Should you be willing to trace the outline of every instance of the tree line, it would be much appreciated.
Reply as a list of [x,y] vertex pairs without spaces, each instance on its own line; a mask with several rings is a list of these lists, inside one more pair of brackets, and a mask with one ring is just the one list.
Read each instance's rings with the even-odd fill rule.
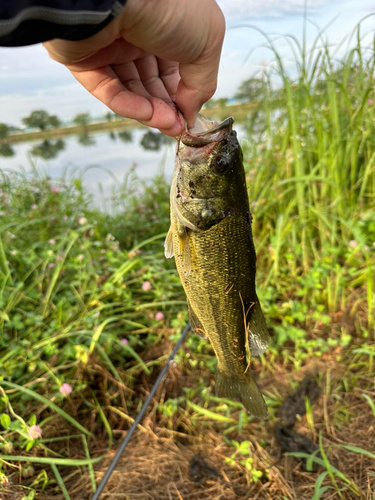
[[[20,121],[28,128],[35,128],[41,131],[61,127],[62,123],[60,119],[55,115],[50,115],[46,110],[36,110],[31,112],[31,114]],[[73,118],[73,123],[79,126],[86,127],[93,119],[89,113],[79,113]],[[10,133],[18,129],[4,123],[0,123],[0,139],[6,138]],[[109,111],[104,115],[106,120],[110,121],[114,118],[124,118]]]
[[[242,83],[234,97],[242,100],[257,101],[264,99],[267,94],[267,84],[263,79],[257,78],[252,78]],[[62,124],[60,119],[55,115],[51,115],[44,110],[34,110],[29,116],[22,119],[22,123],[29,128],[36,128],[42,131],[60,127]],[[90,113],[79,113],[74,117],[73,122],[78,126],[86,127],[92,120]],[[208,109],[216,107],[223,108],[227,105],[229,98],[210,99],[205,105],[205,108]],[[15,128],[0,122],[0,139],[7,137]],[[123,117],[109,111],[105,114],[105,118],[109,121]]]

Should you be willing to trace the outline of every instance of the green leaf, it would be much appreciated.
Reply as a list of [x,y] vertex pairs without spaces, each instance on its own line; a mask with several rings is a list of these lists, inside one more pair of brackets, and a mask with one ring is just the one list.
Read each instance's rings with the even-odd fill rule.
[[57,481],[60,487],[62,492],[65,499],[66,500],[71,500],[71,499],[67,490],[64,482],[57,468],[56,464],[53,464],[52,462],[51,467],[55,475]]
[[30,418],[29,421],[29,425],[30,427],[34,425],[36,425],[37,421],[36,416],[34,413]]
[[202,415],[211,419],[211,420],[215,420],[225,422],[236,423],[236,421],[232,418],[221,415],[201,407],[189,401],[187,401],[188,406],[194,410]]
[[320,474],[315,483],[314,494],[311,500],[319,500],[322,493],[329,487],[325,487],[321,488],[322,483],[326,477],[328,473],[329,472],[325,471]]
[[105,455],[89,459],[70,459],[51,457],[42,457],[24,456],[4,455],[0,455],[0,461],[6,461],[27,462],[52,465],[53,464],[67,466],[88,466],[86,465],[97,463],[103,459]]
[[366,399],[369,404],[375,418],[375,404],[373,400],[366,394],[362,394],[362,396]]
[[375,454],[372,453],[368,451],[358,447],[349,445],[341,445],[339,446],[346,449],[349,451],[367,456],[375,460]]
[[26,452],[30,451],[32,448],[35,442],[35,440],[32,440],[28,441],[25,448]]
[[35,491],[33,490],[31,490],[28,495],[27,497],[22,497],[22,499],[20,500],[34,500],[35,496]]
[[2,415],[1,413],[0,421],[1,425],[6,429],[10,429],[9,428],[11,424],[11,420],[8,414],[3,413]]
[[[301,452],[289,452],[285,454],[288,456],[292,456],[298,458],[310,459],[312,456],[312,460],[319,465],[326,467],[324,460],[309,454]],[[338,475],[342,478],[345,478],[346,482],[349,482],[341,472],[336,468],[330,464],[330,471]]]
[[20,421],[18,420],[13,420],[10,424],[9,428],[11,431],[20,430],[22,427],[22,425]]

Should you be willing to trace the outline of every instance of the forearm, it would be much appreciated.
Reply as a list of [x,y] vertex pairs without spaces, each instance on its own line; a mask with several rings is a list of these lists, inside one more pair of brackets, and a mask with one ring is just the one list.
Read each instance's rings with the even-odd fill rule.
[[0,46],[23,46],[47,41],[56,38],[74,41],[88,38],[99,32],[117,16],[122,10],[126,0],[29,0],[25,1],[13,0],[3,0],[0,4]]

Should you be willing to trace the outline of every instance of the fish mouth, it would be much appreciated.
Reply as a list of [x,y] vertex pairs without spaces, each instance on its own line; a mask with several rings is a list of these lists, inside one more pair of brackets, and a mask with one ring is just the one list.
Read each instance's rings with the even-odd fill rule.
[[201,147],[209,144],[213,142],[218,142],[226,135],[232,130],[232,126],[234,122],[233,117],[229,117],[222,122],[217,124],[205,131],[194,134],[188,131],[184,132],[181,137],[181,142],[185,145],[191,147]]

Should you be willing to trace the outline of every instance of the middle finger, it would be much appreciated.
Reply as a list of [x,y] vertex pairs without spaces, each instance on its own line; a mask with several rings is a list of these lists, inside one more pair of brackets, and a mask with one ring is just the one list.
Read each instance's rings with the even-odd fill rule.
[[167,90],[163,82],[160,77],[159,70],[158,62],[156,57],[152,55],[148,55],[138,59],[135,62],[136,67],[145,89],[154,97],[160,98],[167,102],[169,101],[172,105],[172,99]]
[[133,61],[118,65],[112,65],[112,67],[120,81],[128,90],[144,97],[148,98],[152,97],[150,93],[146,90],[143,84],[136,66]]

